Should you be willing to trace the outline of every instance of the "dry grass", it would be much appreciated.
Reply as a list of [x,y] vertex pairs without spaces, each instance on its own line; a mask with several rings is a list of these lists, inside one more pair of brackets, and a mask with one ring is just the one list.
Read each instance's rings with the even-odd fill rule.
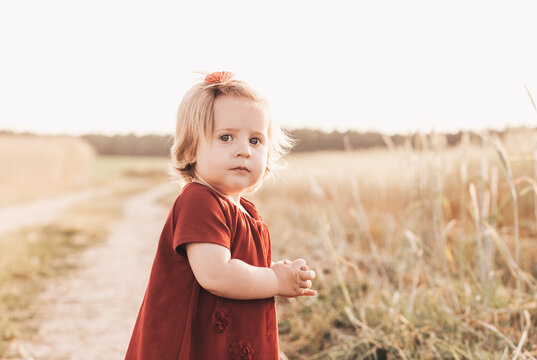
[[[313,287],[319,290],[319,297],[294,300],[279,299],[280,345],[290,359],[504,359],[537,357],[537,247],[535,243],[537,232],[534,198],[534,161],[535,133],[529,131],[512,134],[496,145],[485,135],[482,144],[463,143],[460,147],[447,149],[444,138],[424,139],[418,148],[407,146],[397,149],[342,153],[296,154],[289,159],[289,165],[277,181],[267,184],[253,199],[271,229],[274,259],[305,257],[318,274]],[[21,271],[0,269],[0,274],[10,274],[1,284],[17,284],[12,288],[24,289],[22,284],[54,268],[51,258],[46,246],[35,246],[42,240],[44,245],[53,238],[59,242],[50,252],[64,259],[78,246],[75,242],[94,243],[86,233],[92,227],[90,223],[75,226],[62,221],[64,227],[35,229],[12,235],[18,245],[3,240],[0,253],[19,254],[17,262],[30,275],[20,275]],[[133,179],[165,179],[166,159],[133,160],[127,167],[125,159],[119,158],[97,159],[93,180],[105,183],[111,178],[132,183]],[[4,338],[14,336],[24,321],[24,312],[4,311],[14,303],[19,308],[32,297],[17,298],[11,293],[3,293],[0,312]],[[113,212],[101,209],[103,217],[113,218]],[[30,252],[40,248],[46,252],[42,255]],[[72,212],[86,218],[81,210]]]
[[421,147],[344,153],[299,154],[290,158],[288,168],[280,174],[280,179],[267,185],[253,197],[271,230],[275,259],[305,257],[318,273],[314,286],[319,290],[319,297],[289,301],[280,299],[279,310],[281,346],[290,359],[468,359],[533,358],[537,356],[537,247],[534,240],[537,230],[534,214],[532,158],[535,134],[529,130],[525,133],[511,134],[501,145],[484,136],[482,144],[463,144],[458,148],[446,149],[442,138],[424,140]]
[[81,139],[69,137],[48,137],[13,135],[1,135],[0,140],[0,198],[0,207],[15,203],[34,199],[39,196],[55,194],[66,190],[79,188],[89,185],[92,180],[95,153],[92,147]]
[[166,181],[169,162],[168,157],[142,156],[99,156],[95,162],[93,178],[96,184],[108,183],[111,179],[125,177],[146,179],[150,178],[163,181]]

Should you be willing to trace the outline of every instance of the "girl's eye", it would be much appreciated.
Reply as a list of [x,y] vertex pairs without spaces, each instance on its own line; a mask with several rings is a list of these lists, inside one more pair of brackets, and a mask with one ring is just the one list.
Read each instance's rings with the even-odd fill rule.
[[252,138],[251,140],[250,138],[250,142],[252,145],[256,145],[260,143],[260,139],[258,138]]
[[227,135],[224,135],[220,136],[220,140],[224,141],[225,142],[229,141],[230,139],[231,141],[231,136],[226,134]]

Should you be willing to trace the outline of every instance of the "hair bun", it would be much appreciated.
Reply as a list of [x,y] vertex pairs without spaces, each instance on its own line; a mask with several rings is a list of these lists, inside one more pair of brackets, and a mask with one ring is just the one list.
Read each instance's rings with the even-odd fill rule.
[[226,71],[221,71],[219,72],[214,72],[210,74],[207,75],[204,80],[206,84],[215,84],[222,83],[226,82],[231,79],[234,75],[233,73]]

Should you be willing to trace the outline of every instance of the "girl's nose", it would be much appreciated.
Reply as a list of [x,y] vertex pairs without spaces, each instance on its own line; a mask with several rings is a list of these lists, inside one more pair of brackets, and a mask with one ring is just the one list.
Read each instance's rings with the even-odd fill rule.
[[238,145],[238,147],[236,151],[236,156],[239,157],[250,157],[251,155],[251,149],[248,142],[241,141]]

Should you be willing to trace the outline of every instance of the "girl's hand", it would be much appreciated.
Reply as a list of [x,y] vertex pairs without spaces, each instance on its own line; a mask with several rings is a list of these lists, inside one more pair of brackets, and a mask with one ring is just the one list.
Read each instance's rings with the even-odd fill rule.
[[309,289],[312,285],[311,280],[315,279],[315,271],[309,270],[304,259],[298,259],[292,262],[288,260],[284,260],[273,264],[271,268],[276,274],[279,286],[278,295],[287,297],[306,296],[311,296],[316,295],[316,291]]
[[305,289],[303,296],[315,296],[317,293],[317,291],[310,289],[312,285],[312,281],[315,277],[316,275],[314,271],[309,269],[307,265],[303,265],[300,269],[301,271],[299,275],[302,280],[306,280],[306,281],[308,285]]
[[273,265],[274,267],[274,264],[282,264],[289,265],[293,263],[289,260],[285,259],[286,260],[281,260],[275,263],[273,261],[271,267],[271,269]]

